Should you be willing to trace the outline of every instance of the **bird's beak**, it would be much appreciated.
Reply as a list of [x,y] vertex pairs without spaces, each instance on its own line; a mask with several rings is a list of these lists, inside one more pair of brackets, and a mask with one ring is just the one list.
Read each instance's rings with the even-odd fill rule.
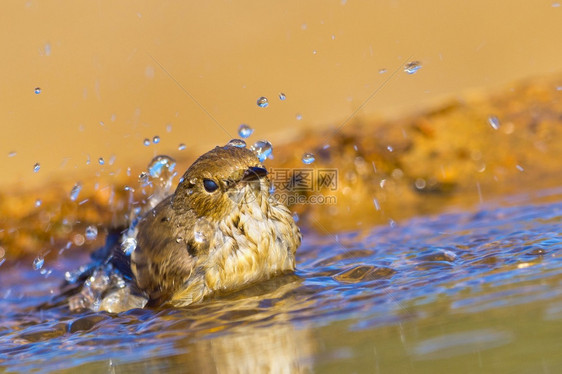
[[257,167],[249,167],[244,173],[243,178],[242,176],[241,181],[248,182],[259,180],[261,178],[267,175],[267,171],[265,168]]

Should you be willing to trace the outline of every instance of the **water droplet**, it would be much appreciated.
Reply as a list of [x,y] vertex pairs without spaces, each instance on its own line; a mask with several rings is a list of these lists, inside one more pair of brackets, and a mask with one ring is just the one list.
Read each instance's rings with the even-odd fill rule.
[[263,108],[267,107],[269,103],[267,98],[262,96],[257,101],[257,105],[262,108]]
[[85,236],[87,240],[92,240],[96,239],[98,234],[98,230],[96,226],[90,225],[92,226],[88,226],[85,231]]
[[17,153],[14,151],[12,151],[8,153],[8,157],[12,157],[16,156]]
[[116,157],[115,155],[112,155],[109,160],[109,165],[113,165],[115,161]]
[[143,143],[145,146],[149,146],[150,144],[150,139],[146,138],[145,138],[143,142]]
[[135,250],[137,243],[135,238],[131,237],[128,237],[122,241],[121,246],[121,250],[127,255],[131,255],[131,253]]
[[105,162],[103,158],[101,156],[98,160],[98,162],[100,165],[104,165]]
[[239,126],[238,133],[244,139],[249,137],[250,136],[251,136],[254,131],[251,127],[246,124],[242,124]]
[[554,2],[551,4],[553,5],[551,6],[556,8],[561,6],[562,5],[558,2]]
[[152,178],[156,178],[163,177],[167,173],[172,173],[174,169],[176,164],[175,160],[170,157],[163,155],[159,155],[154,158],[151,162],[148,167],[148,172]]
[[520,165],[516,165],[516,167],[519,171],[523,172],[524,170],[524,168]]
[[36,94],[40,94],[41,93],[41,89],[40,87],[36,87],[34,90],[35,95]]
[[139,184],[143,187],[150,185],[150,180],[149,176],[147,172],[141,172],[139,175]]
[[35,163],[33,169],[33,170],[36,174],[40,169],[40,165],[39,163]]
[[335,40],[335,35],[331,35],[331,39],[334,40]]
[[50,43],[46,43],[44,47],[44,51],[46,56],[50,56],[51,54],[51,45]]
[[383,68],[381,69],[379,69],[379,74],[383,74],[387,72],[387,69]]
[[76,246],[82,246],[84,244],[85,240],[84,236],[80,234],[75,234],[73,237],[73,241]]
[[153,142],[154,144],[158,144],[160,141],[160,137],[158,136],[154,136],[153,138]]
[[240,139],[232,139],[225,145],[228,146],[236,147],[240,148],[244,148],[246,147],[246,143],[244,140]]
[[254,152],[260,161],[260,162],[264,162],[272,153],[273,149],[271,143],[267,141],[262,140],[257,142],[249,149]]
[[35,204],[34,203],[35,207],[40,207],[42,203],[41,199],[36,199]]
[[299,216],[295,211],[292,216],[293,216],[293,220],[296,222],[299,222],[300,217]]
[[422,190],[426,187],[426,183],[425,179],[421,178],[417,178],[414,183],[417,190]]
[[380,206],[378,201],[375,197],[373,200],[373,201],[375,208],[378,211],[380,211]]
[[315,161],[315,157],[313,153],[307,152],[308,153],[304,153],[302,157],[302,162],[307,165],[312,163]]
[[199,218],[196,222],[194,228],[194,239],[196,243],[209,245],[209,242],[213,235],[213,227],[207,220],[203,218]]
[[286,96],[285,94],[281,92],[279,95],[279,99],[283,101],[286,100]]
[[166,126],[166,130],[169,134],[172,130],[172,124],[167,124]]
[[490,125],[494,130],[498,130],[500,126],[500,123],[498,118],[494,116],[489,116],[488,118],[488,122]]
[[393,152],[393,147],[389,145],[388,144],[387,149],[389,152]]
[[404,67],[404,72],[408,73],[409,74],[413,74],[417,72],[422,66],[420,62],[418,61],[411,61],[413,62],[408,62]]
[[71,190],[70,195],[71,202],[72,201],[76,201],[76,199],[77,199],[82,187],[80,183],[76,183]]
[[33,268],[34,270],[38,270],[42,268],[44,264],[44,257],[40,255],[41,256],[36,257],[33,262]]
[[184,143],[180,143],[178,147],[178,150],[181,151],[185,150],[186,149],[186,145]]
[[297,120],[301,120],[302,119],[302,115],[301,114],[297,114],[296,117]]

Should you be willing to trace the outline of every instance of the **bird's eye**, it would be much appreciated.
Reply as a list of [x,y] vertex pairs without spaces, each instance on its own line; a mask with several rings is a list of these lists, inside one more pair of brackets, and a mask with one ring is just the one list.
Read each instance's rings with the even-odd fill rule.
[[207,192],[211,193],[217,190],[218,188],[218,187],[217,183],[210,179],[204,179],[203,183],[204,187]]

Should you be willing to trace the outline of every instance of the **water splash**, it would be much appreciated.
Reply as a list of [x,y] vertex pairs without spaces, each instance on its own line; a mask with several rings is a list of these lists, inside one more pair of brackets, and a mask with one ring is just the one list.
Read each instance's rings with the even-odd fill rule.
[[272,153],[273,149],[272,144],[268,141],[264,140],[260,140],[255,143],[250,149],[250,150],[254,152],[260,161],[260,162],[264,162]]
[[142,187],[152,186],[153,190],[144,209],[144,211],[154,208],[158,203],[171,194],[171,190],[173,179],[177,174],[174,170],[177,162],[171,157],[164,155],[159,155],[154,157],[148,166],[147,172],[143,172],[139,177]]
[[252,135],[252,134],[254,131],[251,127],[246,124],[242,124],[239,126],[238,133],[241,138],[245,139]]
[[135,250],[137,243],[136,239],[133,237],[126,237],[121,243],[121,250],[127,255],[131,255],[134,250]]

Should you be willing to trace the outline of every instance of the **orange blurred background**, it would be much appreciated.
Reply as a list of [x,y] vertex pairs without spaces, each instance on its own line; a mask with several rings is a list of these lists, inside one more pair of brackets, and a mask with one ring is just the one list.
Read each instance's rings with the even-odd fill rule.
[[[288,140],[303,128],[337,126],[352,117],[394,116],[431,105],[446,97],[456,96],[470,88],[494,87],[517,79],[560,71],[562,64],[562,8],[554,1],[490,1],[453,2],[445,0],[425,1],[285,1],[281,2],[227,1],[190,2],[172,1],[37,1],[5,2],[0,17],[2,56],[0,60],[0,168],[3,172],[0,187],[34,187],[48,179],[76,173],[123,173],[129,165],[145,165],[153,155],[163,153],[178,156],[178,144],[185,143],[188,151],[197,153],[235,137],[239,125],[245,122],[256,130],[250,140],[269,139],[274,143]],[[404,62],[420,60],[423,67],[412,76],[403,72]],[[269,97],[269,107],[260,109],[255,102],[261,96]],[[161,137],[158,144],[143,145],[144,138]],[[36,161],[42,166],[36,174],[32,170]],[[282,102],[277,95],[285,92],[287,99]]]

